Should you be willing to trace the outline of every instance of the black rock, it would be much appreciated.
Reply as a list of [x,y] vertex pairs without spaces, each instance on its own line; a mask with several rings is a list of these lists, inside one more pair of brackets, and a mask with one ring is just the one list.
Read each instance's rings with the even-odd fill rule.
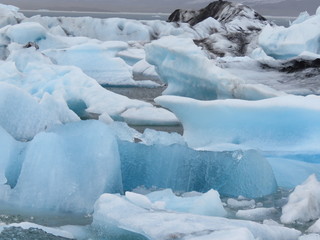
[[235,17],[239,16],[243,16],[248,18],[255,19],[261,21],[267,21],[263,16],[256,12],[248,6],[242,4],[234,3],[227,1],[223,1],[219,0],[221,1],[216,1],[211,3],[206,7],[197,11],[193,10],[184,10],[178,9],[173,12],[168,18],[168,22],[184,22],[188,23],[192,26],[204,20],[209,17],[212,17],[220,22],[225,23],[232,21]]

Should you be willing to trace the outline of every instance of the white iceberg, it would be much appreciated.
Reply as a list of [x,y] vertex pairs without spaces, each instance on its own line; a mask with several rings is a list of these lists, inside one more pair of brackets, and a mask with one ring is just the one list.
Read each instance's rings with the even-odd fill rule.
[[282,93],[260,84],[248,84],[240,78],[221,68],[217,67],[213,61],[209,60],[201,48],[195,45],[191,38],[171,37],[164,37],[145,46],[146,55],[146,59],[150,64],[155,65],[157,73],[159,74],[161,80],[168,85],[167,89],[162,94],[176,95],[205,100],[209,100],[223,98],[236,98],[253,100],[260,99],[282,95]]
[[300,232],[296,230],[278,226],[274,226],[264,225],[248,221],[232,220],[226,218],[202,216],[184,213],[178,213],[163,211],[151,211],[140,207],[130,202],[121,196],[108,194],[103,194],[95,204],[93,219],[93,225],[105,229],[111,226],[118,226],[131,231],[139,233],[151,239],[169,239],[173,238],[190,239],[238,239],[251,240],[255,239],[268,240],[291,240],[298,239]]
[[320,15],[316,15],[309,17],[300,17],[296,22],[287,28],[283,27],[273,26],[275,27],[266,26],[261,33],[259,37],[259,44],[264,51],[269,55],[277,59],[288,59],[299,55],[304,52],[309,52],[313,53],[318,54],[320,53],[319,47],[320,27]]
[[221,217],[226,216],[227,212],[223,208],[219,193],[212,189],[205,193],[201,194],[198,196],[183,197],[179,197],[174,194],[171,189],[164,189],[166,190],[155,191],[145,195],[138,194],[133,192],[126,192],[125,196],[128,200],[136,205],[146,209],[153,210],[164,210],[169,211],[191,213],[200,215],[213,216],[219,216]]
[[194,148],[209,149],[221,149],[225,148],[242,149],[258,149],[266,151],[318,151],[320,142],[320,97],[316,96],[309,96],[305,97],[289,95],[285,96],[255,101],[249,101],[233,99],[206,101],[201,101],[188,98],[173,96],[161,96],[155,99],[156,102],[172,111],[182,123],[184,130],[184,137],[189,146]]
[[282,223],[287,223],[285,224],[294,223],[304,223],[309,221],[318,219],[320,216],[320,183],[317,179],[315,175],[311,175],[304,183],[296,187],[289,197],[288,203],[282,208],[282,215],[280,219]]
[[16,147],[15,152],[20,151],[20,157],[18,154],[14,160],[11,155],[9,164],[7,160],[6,172],[9,177],[12,172],[11,189],[6,199],[1,192],[1,200],[13,204],[18,207],[44,211],[83,213],[91,213],[94,203],[103,192],[122,192],[122,186],[119,155],[116,140],[111,130],[104,124],[98,121],[82,121],[54,127],[46,132],[38,134],[32,141],[24,145],[23,149]]

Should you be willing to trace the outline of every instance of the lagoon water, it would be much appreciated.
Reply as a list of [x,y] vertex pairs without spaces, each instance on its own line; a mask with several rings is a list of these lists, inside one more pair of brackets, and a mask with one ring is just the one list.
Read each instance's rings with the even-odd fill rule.
[[[140,20],[167,20],[170,14],[171,13],[146,13],[124,12],[91,12],[69,11],[61,11],[39,10],[20,10],[26,17],[31,17],[37,15],[53,17],[85,17],[87,16],[95,18],[122,18]],[[284,16],[264,16],[268,19],[278,25],[287,27],[290,23],[296,17]]]

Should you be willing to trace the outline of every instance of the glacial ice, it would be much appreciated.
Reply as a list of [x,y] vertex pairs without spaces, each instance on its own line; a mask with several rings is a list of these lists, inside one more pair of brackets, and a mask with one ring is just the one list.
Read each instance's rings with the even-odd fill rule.
[[248,101],[235,99],[231,99],[210,101],[202,101],[176,96],[161,96],[155,99],[156,102],[174,112],[181,122],[184,129],[184,137],[189,146],[194,148],[209,149],[237,148],[246,149],[258,149],[266,151],[319,151],[320,139],[320,111],[319,104],[320,98],[317,96],[309,96],[305,97],[289,95],[280,97],[272,98],[256,101]]
[[46,36],[46,29],[38,23],[27,22],[25,23],[18,24],[11,26],[8,27],[5,32],[6,34],[12,42],[15,42],[21,44],[26,44],[29,42],[35,42],[45,38]]
[[42,131],[51,126],[61,123],[57,115],[50,111],[42,105],[34,98],[29,94],[23,90],[12,85],[5,83],[0,82],[0,125],[9,133],[15,138],[19,140],[27,140],[33,138],[37,133]]
[[300,232],[296,230],[278,226],[272,226],[260,224],[248,221],[236,220],[231,220],[226,218],[202,216],[185,213],[179,213],[164,211],[152,211],[140,207],[127,200],[123,197],[117,195],[103,194],[95,204],[93,218],[93,225],[105,229],[111,226],[119,226],[141,234],[151,239],[166,239],[178,237],[184,239],[240,239],[251,240],[255,239],[268,240],[291,240],[298,239]]
[[226,216],[227,213],[224,209],[218,192],[212,189],[205,193],[201,194],[198,196],[191,196],[185,197],[181,196],[177,196],[173,193],[171,189],[164,189],[166,190],[155,191],[145,195],[138,194],[133,192],[126,192],[125,196],[127,200],[128,200],[136,205],[146,209],[153,210],[164,210],[169,211],[189,213],[201,215],[212,216],[219,216],[221,217]]
[[320,24],[320,15],[315,15],[308,17],[300,18],[293,24],[287,28],[283,27],[275,26],[266,26],[261,33],[259,37],[259,44],[262,48],[268,55],[273,57],[277,59],[288,59],[299,55],[304,52],[309,52],[319,54],[319,50]]
[[[60,65],[69,65],[76,66],[82,69],[84,73],[98,81],[99,84],[104,85],[125,85],[134,84],[134,80],[132,78],[132,69],[120,58],[115,56],[117,53],[115,43],[111,42],[111,44],[105,43],[107,44],[85,44],[74,46],[70,48],[64,49],[51,49],[43,51],[45,55],[50,57],[53,61]],[[123,42],[118,42],[118,51],[127,47]],[[108,49],[109,47],[110,44],[112,49]]]
[[[24,147],[22,157],[14,159],[10,155],[10,165],[7,160],[7,175],[11,172],[15,173],[12,188],[7,199],[3,199],[4,195],[1,193],[1,200],[11,203],[23,208],[30,208],[45,211],[67,212],[80,213],[90,213],[94,203],[103,192],[122,192],[122,186],[119,155],[116,140],[111,130],[104,124],[98,121],[91,120],[72,123],[53,127],[45,132],[40,133]],[[13,152],[19,152],[19,148],[16,147]]]
[[[319,153],[312,153],[304,155],[300,160],[300,153],[295,153],[287,156],[278,156],[274,155],[272,156],[268,156],[267,158],[273,170],[278,186],[287,189],[291,189],[303,183],[310,175],[315,174],[320,178],[320,172]],[[315,162],[309,162],[314,158]],[[290,171],[287,170],[290,169]]]
[[156,70],[159,75],[161,80],[168,85],[167,89],[162,94],[184,96],[204,100],[210,100],[222,98],[236,98],[252,100],[260,99],[282,95],[282,93],[274,90],[266,86],[262,86],[258,84],[248,84],[243,80],[215,65],[212,61],[208,59],[204,52],[200,48],[195,45],[192,39],[171,36],[164,37],[145,46],[146,56],[146,60],[151,64],[156,66]]
[[117,116],[126,109],[133,107],[151,106],[151,104],[137,100],[132,100],[124,96],[119,95],[102,88],[96,81],[85,74],[78,67],[68,66],[60,66],[52,64],[49,59],[33,48],[22,48],[11,44],[11,52],[8,58],[12,61],[3,62],[1,70],[4,76],[0,81],[8,82],[26,90],[35,97],[40,99],[48,93],[67,103],[70,109],[78,113],[83,113],[79,117],[85,117],[89,113],[98,114],[107,113],[112,116]]
[[291,194],[290,194],[288,202],[282,209],[282,215],[280,219],[282,223],[304,223],[313,220],[320,219],[320,183],[317,179],[315,175],[311,175],[303,184],[297,186]]
[[138,108],[131,108],[123,112],[120,116],[124,119],[126,123],[134,125],[175,125],[179,124],[179,121],[174,114],[167,110],[162,108],[150,107],[142,107]]
[[120,141],[119,148],[121,163],[123,185],[125,191],[130,191],[139,186],[163,188],[170,188],[176,191],[196,191],[203,192],[211,189],[215,189],[222,195],[232,196],[236,197],[240,195],[252,198],[265,196],[272,193],[276,190],[277,186],[272,170],[268,162],[257,152],[252,150],[246,151],[229,151],[223,152],[197,151],[189,148],[183,145],[175,144],[167,146],[158,144],[148,146],[144,144]]

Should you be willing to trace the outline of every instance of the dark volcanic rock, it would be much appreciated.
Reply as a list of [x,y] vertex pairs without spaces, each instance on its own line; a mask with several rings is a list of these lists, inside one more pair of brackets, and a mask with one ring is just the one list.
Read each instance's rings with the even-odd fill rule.
[[295,72],[302,71],[309,68],[314,68],[319,71],[320,71],[320,58],[316,58],[318,59],[313,60],[295,59],[285,63],[283,67],[282,69],[281,67],[281,71],[291,73]]
[[209,36],[193,40],[195,43],[208,53],[208,57],[212,58],[228,56],[244,56],[250,53],[251,50],[257,47],[257,37],[263,27],[270,23],[262,16],[249,7],[242,4],[225,1],[216,1],[211,3],[206,7],[197,11],[193,10],[183,10],[179,9],[174,11],[169,17],[168,22],[178,22],[189,23],[197,32],[197,29],[207,29]]
[[233,21],[237,17],[245,17],[250,19],[254,19],[260,21],[266,21],[266,19],[258,13],[249,7],[242,4],[234,3],[226,1],[216,1],[211,3],[206,7],[198,11],[190,10],[185,10],[177,9],[169,16],[168,21],[171,22],[184,22],[188,23],[192,26],[204,20],[209,17],[211,17],[217,20],[222,23],[227,23]]

